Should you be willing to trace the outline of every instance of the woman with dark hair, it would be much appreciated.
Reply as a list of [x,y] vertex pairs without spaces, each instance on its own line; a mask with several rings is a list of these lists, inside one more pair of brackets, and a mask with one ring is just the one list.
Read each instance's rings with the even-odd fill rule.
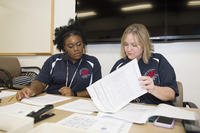
[[59,94],[67,96],[80,96],[89,97],[89,94],[87,92],[86,87],[93,83],[102,77],[101,72],[101,67],[99,62],[96,57],[85,54],[85,49],[86,41],[83,33],[81,29],[77,23],[70,19],[68,26],[63,26],[55,29],[55,34],[54,45],[56,45],[58,50],[63,52],[58,54],[54,55],[47,59],[43,65],[42,69],[36,79],[31,83],[30,87],[26,87],[16,93],[17,100],[19,100],[40,94],[44,91],[51,94]]

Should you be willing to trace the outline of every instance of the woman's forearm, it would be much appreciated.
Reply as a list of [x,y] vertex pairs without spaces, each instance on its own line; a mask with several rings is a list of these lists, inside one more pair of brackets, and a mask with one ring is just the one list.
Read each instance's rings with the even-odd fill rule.
[[84,91],[77,92],[77,96],[80,97],[90,97],[88,92],[86,91],[88,90],[82,90]]
[[159,99],[163,101],[171,101],[175,99],[175,93],[173,89],[169,87],[165,87],[155,86],[155,89],[150,93]]
[[37,80],[33,80],[35,81],[32,81],[30,88],[35,94],[36,95],[37,95],[43,92],[43,91],[46,87],[47,85]]

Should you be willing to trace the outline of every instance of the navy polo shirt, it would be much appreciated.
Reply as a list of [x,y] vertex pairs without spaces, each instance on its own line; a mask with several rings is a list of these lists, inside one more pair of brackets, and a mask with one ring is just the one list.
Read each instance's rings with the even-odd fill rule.
[[[61,94],[57,91],[62,87],[66,86],[66,79],[68,82],[67,85],[71,84],[71,87],[70,87],[75,94],[80,91],[84,90],[91,84],[98,80],[102,77],[100,64],[97,58],[93,56],[91,56],[84,54],[80,60],[73,64],[68,58],[67,54],[61,53],[63,54],[57,54],[52,56],[46,60],[39,74],[36,78],[36,80],[38,80],[48,85],[47,89],[46,90],[47,93],[56,94]],[[67,79],[67,74],[68,76],[68,81]]]
[[[155,85],[162,86],[167,86],[171,88],[175,91],[176,96],[180,95],[179,94],[177,85],[176,81],[176,77],[175,72],[173,68],[163,55],[157,53],[153,53],[149,60],[148,64],[145,64],[141,58],[138,62],[138,63],[141,74],[141,75],[146,76],[150,76],[153,80]],[[168,102],[162,101],[151,94],[149,93],[147,93],[139,97],[139,101],[144,103],[151,104],[157,104],[161,103],[172,104],[172,101],[166,101]],[[130,59],[126,58],[127,59],[123,58],[119,60],[115,63],[115,64],[111,70],[111,72],[131,61]]]

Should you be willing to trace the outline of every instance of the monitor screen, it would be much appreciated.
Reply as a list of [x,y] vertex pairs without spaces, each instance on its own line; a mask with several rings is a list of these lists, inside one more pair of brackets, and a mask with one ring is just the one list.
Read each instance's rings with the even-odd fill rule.
[[76,0],[76,20],[80,23],[82,27],[85,32],[86,38],[89,43],[99,43],[116,42],[120,42],[121,37],[125,28],[129,25],[133,23],[141,23],[145,25],[148,29],[150,33],[151,39],[154,41],[163,41],[165,42],[177,40],[193,40],[200,39],[200,1],[196,1],[182,0],[127,0]]

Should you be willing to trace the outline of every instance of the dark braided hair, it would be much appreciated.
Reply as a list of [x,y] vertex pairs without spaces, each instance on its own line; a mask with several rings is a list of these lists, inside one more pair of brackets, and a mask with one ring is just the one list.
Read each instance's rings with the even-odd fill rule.
[[64,40],[71,36],[72,35],[79,35],[82,39],[85,46],[87,44],[83,31],[82,31],[80,26],[78,22],[73,20],[74,19],[70,19],[67,26],[62,26],[55,29],[55,40],[53,41],[55,46],[56,45],[57,45],[57,49],[60,51],[65,51],[64,48]]

